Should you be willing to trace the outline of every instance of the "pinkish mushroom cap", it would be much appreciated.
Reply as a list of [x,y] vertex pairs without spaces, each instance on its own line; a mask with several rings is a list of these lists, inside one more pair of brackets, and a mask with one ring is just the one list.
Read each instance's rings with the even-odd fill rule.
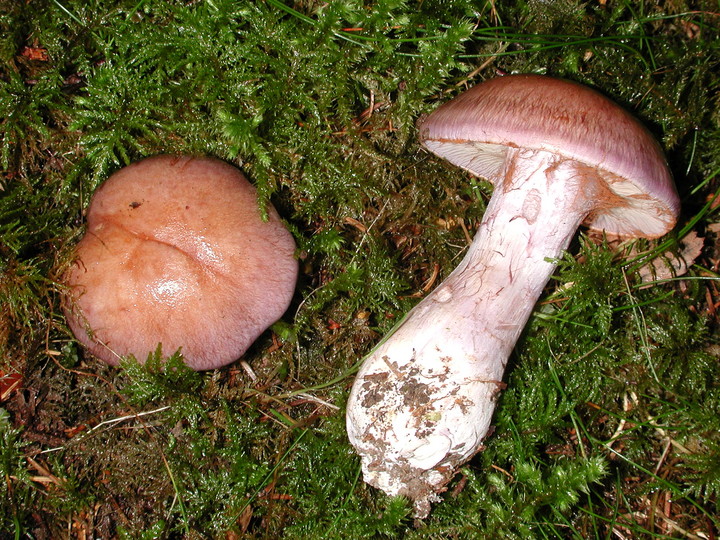
[[158,156],[135,163],[116,172],[95,192],[87,213],[87,232],[76,248],[77,260],[65,275],[68,292],[63,307],[74,335],[94,355],[114,366],[122,356],[133,354],[141,362],[161,344],[166,355],[181,348],[186,364],[197,371],[225,366],[240,357],[265,329],[284,315],[293,295],[299,267],[294,257],[295,243],[274,208],[268,204],[266,222],[261,216],[256,191],[237,168],[216,159],[167,156]]
[[629,237],[658,237],[667,233],[675,225],[680,203],[661,148],[646,128],[625,110],[607,98],[587,87],[565,80],[536,75],[510,75],[489,80],[479,84],[438,108],[420,125],[420,137],[424,146],[434,153],[465,169],[494,183],[503,169],[506,153],[510,147],[547,151],[588,165],[587,174],[595,174],[604,180],[608,188],[606,195],[584,222],[590,228]]

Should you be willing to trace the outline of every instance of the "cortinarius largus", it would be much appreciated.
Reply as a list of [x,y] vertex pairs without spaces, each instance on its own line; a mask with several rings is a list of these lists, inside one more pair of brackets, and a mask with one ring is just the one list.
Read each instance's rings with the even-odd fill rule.
[[262,218],[255,189],[238,169],[219,160],[162,155],[143,160],[117,171],[95,192],[87,213],[87,232],[76,248],[76,261],[63,278],[69,289],[63,303],[68,322],[77,339],[95,356],[111,364],[117,364],[121,356],[132,354],[141,362],[161,344],[167,355],[181,348],[186,364],[196,370],[212,369],[231,363],[243,354],[256,338],[285,312],[293,295],[298,271],[294,241],[272,206],[267,206],[267,221]]
[[512,75],[483,82],[432,112],[420,125],[420,140],[427,149],[476,175],[489,179],[495,188],[477,234],[462,262],[441,285],[419,303],[365,359],[351,392],[347,410],[348,436],[360,455],[365,481],[391,495],[404,495],[414,500],[417,517],[425,517],[458,466],[467,461],[479,450],[489,428],[507,360],[556,264],[550,261],[561,256],[580,225],[629,237],[660,237],[673,228],[679,211],[679,201],[662,151],[650,133],[624,109],[589,88],[567,81],[535,75]]

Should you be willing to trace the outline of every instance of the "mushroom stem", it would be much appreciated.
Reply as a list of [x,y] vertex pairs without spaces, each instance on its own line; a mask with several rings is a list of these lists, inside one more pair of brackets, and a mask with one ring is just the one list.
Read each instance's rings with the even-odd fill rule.
[[489,427],[507,360],[546,283],[555,268],[554,260],[566,249],[579,225],[597,205],[600,181],[586,173],[587,165],[543,151],[510,148],[503,168],[477,234],[461,264],[401,321],[392,333],[367,356],[352,389],[347,410],[347,423],[350,440],[360,455],[365,481],[389,494],[411,497],[417,517],[425,517],[456,469],[480,450]]

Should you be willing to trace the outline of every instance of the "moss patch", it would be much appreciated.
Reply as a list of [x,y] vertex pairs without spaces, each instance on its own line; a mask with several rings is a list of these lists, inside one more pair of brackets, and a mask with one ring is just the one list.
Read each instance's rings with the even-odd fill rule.
[[[4,3],[0,16],[0,371],[23,374],[21,388],[2,393],[0,424],[0,529],[15,537],[188,538],[514,538],[706,535],[718,534],[720,391],[718,384],[717,194],[720,151],[717,6],[709,2],[470,2],[281,2],[138,0],[35,0]],[[418,148],[415,121],[468,86],[502,72],[548,73],[588,84],[624,105],[648,125],[665,147],[684,204],[677,231],[656,243],[618,244],[582,235],[559,266],[513,357],[486,450],[461,470],[427,521],[414,524],[406,501],[388,498],[364,484],[344,431],[343,408],[356,363],[421,297],[451,271],[477,227],[491,189]],[[83,229],[83,213],[93,190],[113,171],[142,157],[167,152],[210,155],[238,165],[285,219],[300,247],[301,279],[291,311],[255,344],[240,364],[200,375],[186,371],[177,356],[111,369],[82,354],[59,311],[60,276]],[[705,238],[702,253],[681,277],[642,282],[644,264],[656,254],[670,261],[690,232]]]

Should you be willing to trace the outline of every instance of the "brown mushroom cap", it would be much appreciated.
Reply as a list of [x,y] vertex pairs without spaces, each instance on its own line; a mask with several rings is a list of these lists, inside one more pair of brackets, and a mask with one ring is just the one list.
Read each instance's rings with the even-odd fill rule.
[[548,151],[587,165],[589,171],[602,177],[609,188],[607,197],[584,223],[591,228],[625,236],[658,237],[668,232],[675,224],[679,210],[679,200],[663,152],[649,131],[626,111],[604,96],[584,86],[568,81],[537,75],[510,75],[489,80],[479,84],[440,107],[426,118],[420,126],[420,138],[426,148],[457,165],[495,183],[501,172],[508,147]]
[[186,364],[196,370],[213,369],[230,363],[239,358],[264,330],[284,314],[293,295],[299,267],[294,257],[295,244],[272,205],[267,208],[267,222],[261,218],[256,191],[237,168],[216,159],[167,156],[158,156],[135,163],[116,172],[95,192],[87,213],[87,231],[77,247],[77,261],[64,276],[69,291],[63,306],[73,334],[92,354],[111,364],[117,364],[120,356],[132,354],[142,363],[160,342],[166,355],[181,348]]

